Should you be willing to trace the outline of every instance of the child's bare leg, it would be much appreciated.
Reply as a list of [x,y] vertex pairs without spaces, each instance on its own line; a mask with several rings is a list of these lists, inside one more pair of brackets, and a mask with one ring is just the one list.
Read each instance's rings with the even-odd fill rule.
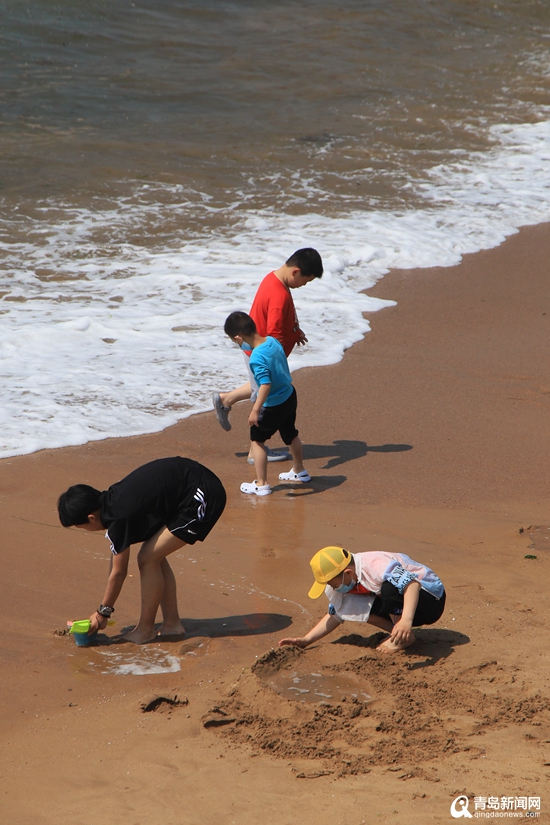
[[[164,595],[165,583],[164,573],[161,565],[167,556],[184,546],[184,542],[174,536],[167,528],[164,528],[143,544],[138,554],[138,565],[140,570],[141,590],[141,612],[139,621],[135,628],[124,637],[130,641],[140,644],[151,641],[156,637],[155,620],[158,609]],[[168,600],[172,599],[175,594],[175,580],[172,585],[169,579],[168,588]],[[173,602],[169,610],[173,610]],[[170,593],[173,586],[174,592]],[[173,621],[173,611],[171,615]]]
[[[242,401],[251,399],[252,391],[250,383],[247,383],[232,391],[225,393],[219,393],[222,405],[227,408],[231,408],[235,404]],[[254,457],[251,443],[248,457],[253,459]]]
[[160,605],[163,618],[163,622],[158,634],[165,636],[168,635],[182,635],[184,631],[179,615],[177,600],[176,582],[174,574],[168,561],[165,557],[160,565],[164,580],[164,589]]
[[289,446],[293,461],[293,466],[292,468],[295,473],[299,473],[304,471],[302,442],[297,435],[293,440]]
[[265,450],[264,445],[258,442],[251,442],[251,450],[255,468],[256,475],[256,479],[258,486],[263,486],[268,484],[267,477],[267,467],[268,463],[267,458],[267,454]]
[[370,613],[367,623],[372,625],[380,629],[391,633],[391,631],[393,628],[393,624],[390,620],[377,615]]
[[238,402],[250,399],[251,395],[251,386],[249,382],[229,392],[220,394],[222,405],[229,408]]
[[[252,391],[250,383],[246,383],[240,387],[227,393],[220,393],[221,402],[224,407],[230,408],[235,404],[241,401],[248,400],[251,398]],[[252,444],[249,450],[249,457],[253,458]]]

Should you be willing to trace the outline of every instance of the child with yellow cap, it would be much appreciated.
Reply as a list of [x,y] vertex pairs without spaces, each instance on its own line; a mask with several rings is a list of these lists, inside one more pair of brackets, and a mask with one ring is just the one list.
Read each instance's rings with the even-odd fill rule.
[[340,547],[330,545],[317,552],[310,562],[315,581],[309,592],[309,598],[316,599],[325,593],[329,601],[328,613],[304,637],[280,639],[279,645],[293,645],[304,648],[328,635],[345,620],[362,621],[389,632],[390,636],[378,646],[378,650],[392,652],[402,650],[415,642],[412,627],[434,624],[443,614],[446,597],[444,586],[433,570],[401,553],[377,551],[352,554]]

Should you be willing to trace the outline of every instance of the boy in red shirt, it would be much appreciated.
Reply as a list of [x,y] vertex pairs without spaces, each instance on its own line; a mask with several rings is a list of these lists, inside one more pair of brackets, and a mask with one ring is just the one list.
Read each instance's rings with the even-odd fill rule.
[[[295,345],[304,345],[308,340],[300,328],[294,304],[290,290],[300,288],[316,278],[321,278],[323,273],[322,258],[314,248],[304,248],[298,250],[278,269],[268,274],[262,281],[258,289],[249,314],[255,322],[258,333],[263,337],[270,336],[280,341],[288,358]],[[235,403],[248,399],[254,400],[257,388],[249,369],[250,381],[229,393],[213,393],[213,403],[218,421],[225,431],[230,431],[229,412]],[[280,460],[288,457],[286,453],[272,453],[268,449],[268,460]],[[248,367],[248,359],[252,350],[243,350]]]

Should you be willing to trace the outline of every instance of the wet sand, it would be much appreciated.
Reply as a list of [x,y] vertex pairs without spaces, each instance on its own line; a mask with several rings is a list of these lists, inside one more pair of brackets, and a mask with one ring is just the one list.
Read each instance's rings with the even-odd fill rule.
[[[239,493],[239,483],[254,478],[243,457],[247,448],[246,403],[232,412],[233,431],[223,433],[212,413],[193,417],[158,435],[112,440],[0,461],[0,501],[3,515],[2,640],[3,679],[0,724],[4,819],[17,825],[92,824],[101,816],[120,825],[180,825],[269,822],[278,825],[379,822],[438,823],[450,820],[449,806],[456,796],[541,797],[542,818],[549,804],[550,712],[547,670],[549,531],[550,354],[549,225],[524,229],[499,248],[469,256],[456,268],[392,272],[370,292],[399,304],[371,317],[372,331],[337,366],[296,372],[300,429],[312,482],[299,487],[276,485],[272,497],[250,499]],[[228,493],[227,511],[207,541],[172,556],[187,639],[141,647],[117,643],[117,633],[137,620],[140,581],[134,558],[106,640],[95,648],[77,648],[71,638],[52,634],[69,620],[86,617],[98,605],[108,568],[108,545],[102,536],[59,527],[55,505],[58,494],[73,482],[106,487],[149,459],[177,454],[199,459],[222,477]],[[431,565],[446,583],[447,612],[436,626],[419,630],[417,644],[397,656],[382,656],[373,649],[381,635],[351,623],[306,652],[270,651],[283,635],[302,633],[326,611],[326,601],[309,601],[309,557],[324,544],[341,543],[353,552],[377,548],[404,552]],[[310,678],[317,673],[325,695],[345,676],[347,697],[324,696],[324,704],[299,702],[271,688]],[[117,668],[174,667],[180,671],[141,675],[115,673]],[[350,681],[369,697],[355,700]],[[286,465],[270,466],[271,482]]]

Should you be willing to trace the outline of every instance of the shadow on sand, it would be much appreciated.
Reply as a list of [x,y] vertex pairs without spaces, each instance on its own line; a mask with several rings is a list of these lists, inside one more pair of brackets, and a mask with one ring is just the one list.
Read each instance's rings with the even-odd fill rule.
[[327,490],[335,488],[341,485],[347,480],[347,476],[343,475],[336,476],[316,476],[308,482],[283,482],[271,486],[273,491],[286,492],[288,498],[295,498],[324,492]]
[[[454,652],[454,648],[469,643],[471,639],[464,634],[446,629],[430,628],[420,628],[414,630],[416,642],[398,655],[406,657],[405,668],[409,670],[414,670],[434,665],[439,661],[447,658]],[[356,647],[374,649],[389,635],[384,632],[377,632],[367,637],[353,633],[335,640],[332,644],[349,645]],[[390,654],[380,653],[385,656]]]
[[[303,449],[304,461],[319,459],[329,459],[321,469],[331,469],[347,462],[364,457],[370,452],[394,453],[407,451],[414,448],[408,444],[387,444],[375,446],[368,446],[365,441],[353,440],[335,440],[332,445],[326,445],[304,444]],[[324,476],[316,475],[308,482],[272,484],[272,490],[287,491],[288,498],[318,494],[337,487],[347,481],[347,476],[343,475]],[[245,457],[248,453],[241,452],[234,454],[239,457]],[[271,465],[272,471],[277,470],[278,464]],[[281,465],[281,471],[285,472],[285,467]]]
[[388,444],[373,446],[369,446],[366,442],[357,440],[336,440],[330,445],[321,445],[307,444],[303,446],[304,459],[329,459],[322,469],[331,469],[344,463],[364,457],[370,452],[375,452],[390,453],[407,451],[413,449],[412,445],[406,444]]
[[[350,461],[364,457],[370,452],[388,453],[409,451],[414,448],[410,444],[388,444],[369,446],[365,441],[337,439],[330,445],[303,444],[303,450],[304,460],[329,459],[322,469],[330,469]],[[249,453],[243,452],[236,452],[237,457],[246,457]],[[283,450],[277,446],[276,450]]]
[[[147,644],[163,641],[178,641],[201,637],[211,638],[259,635],[279,632],[292,624],[292,617],[281,614],[271,613],[253,613],[208,619],[182,618],[182,634],[163,637],[161,635]],[[132,626],[124,627],[119,635],[110,637],[100,633],[97,637],[93,645],[131,644],[121,635],[130,631]]]

